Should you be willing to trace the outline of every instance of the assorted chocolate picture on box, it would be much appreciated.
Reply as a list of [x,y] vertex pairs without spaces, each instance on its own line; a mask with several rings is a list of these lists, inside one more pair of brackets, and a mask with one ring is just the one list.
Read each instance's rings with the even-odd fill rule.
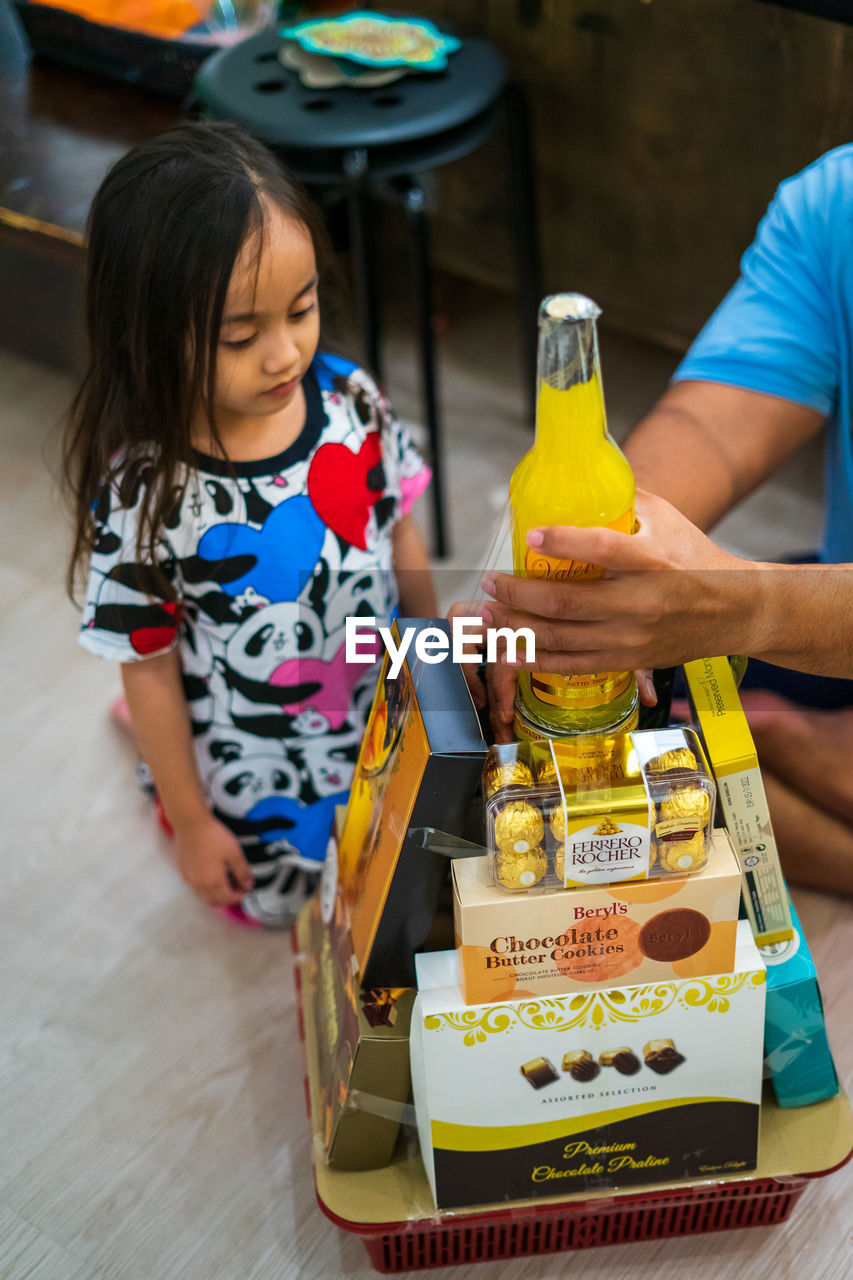
[[[630,1047],[622,1046],[602,1051],[596,1060],[587,1049],[568,1050],[562,1057],[562,1072],[569,1075],[576,1081],[586,1083],[598,1077],[602,1068],[612,1067],[621,1074],[628,1076],[637,1074],[641,1069],[640,1060]],[[677,1051],[673,1039],[663,1038],[648,1041],[643,1048],[643,1061],[647,1067],[659,1075],[667,1074],[686,1061],[685,1057]],[[520,1073],[535,1090],[560,1080],[560,1076],[549,1059],[540,1056],[520,1066]]]

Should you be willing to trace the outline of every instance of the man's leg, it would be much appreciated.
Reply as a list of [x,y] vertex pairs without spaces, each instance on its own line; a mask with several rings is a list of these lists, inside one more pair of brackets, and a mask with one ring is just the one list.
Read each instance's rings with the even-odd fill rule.
[[841,821],[853,826],[853,706],[826,711],[804,707],[774,693],[756,690],[743,690],[741,696],[762,769],[771,772],[793,791],[800,793]]
[[783,871],[789,882],[853,897],[853,828],[813,804],[801,794],[791,790],[771,773],[765,770],[763,779]]
[[775,693],[759,690],[743,690],[741,696],[758,754],[780,856],[786,874],[791,881],[853,896],[853,707],[830,710],[814,710],[792,702]]

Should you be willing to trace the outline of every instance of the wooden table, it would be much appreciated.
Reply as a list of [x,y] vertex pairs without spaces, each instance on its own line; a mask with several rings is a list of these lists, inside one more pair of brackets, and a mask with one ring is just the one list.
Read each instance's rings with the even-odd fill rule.
[[107,169],[135,143],[169,128],[179,117],[180,104],[134,86],[97,77],[56,64],[30,59],[29,48],[6,0],[0,0],[0,253],[0,345],[64,367],[78,368],[82,354],[81,307],[85,223],[90,202]]

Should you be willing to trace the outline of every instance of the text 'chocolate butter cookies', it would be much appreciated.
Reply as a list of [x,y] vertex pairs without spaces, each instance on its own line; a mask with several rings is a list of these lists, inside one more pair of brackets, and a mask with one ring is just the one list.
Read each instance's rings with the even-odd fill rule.
[[655,915],[642,926],[638,940],[639,949],[647,958],[670,963],[681,960],[693,955],[705,946],[711,936],[711,926],[707,916],[691,908],[674,908]]
[[528,1081],[534,1089],[538,1089],[559,1079],[559,1075],[549,1060],[543,1057],[538,1057],[520,1066],[520,1072]]
[[581,1050],[567,1052],[562,1058],[562,1070],[571,1075],[573,1079],[583,1082],[592,1081],[599,1073],[599,1066],[588,1051]]

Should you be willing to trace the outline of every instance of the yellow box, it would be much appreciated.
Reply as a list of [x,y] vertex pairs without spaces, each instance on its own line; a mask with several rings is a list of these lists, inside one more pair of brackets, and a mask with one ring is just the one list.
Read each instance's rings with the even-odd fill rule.
[[756,751],[728,659],[719,656],[684,664],[690,695],[711,767],[716,778],[718,798],[733,845],[743,870],[745,904],[757,944],[763,946],[792,939],[795,934]]

